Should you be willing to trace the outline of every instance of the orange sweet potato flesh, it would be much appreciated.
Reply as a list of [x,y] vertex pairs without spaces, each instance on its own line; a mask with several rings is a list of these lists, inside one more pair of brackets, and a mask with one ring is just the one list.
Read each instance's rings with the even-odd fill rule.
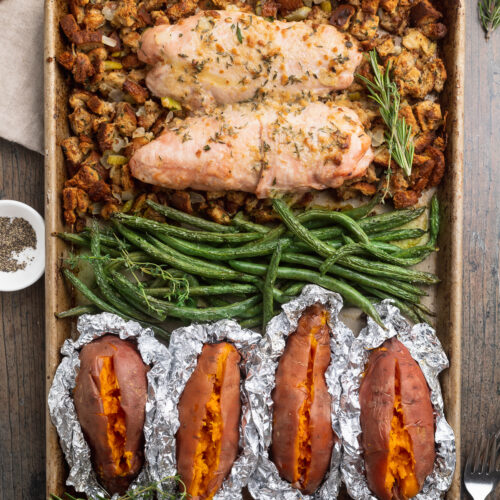
[[147,396],[147,367],[133,344],[114,335],[106,335],[82,347],[80,355],[80,367],[73,395],[76,410],[83,431],[91,450],[92,461],[99,481],[109,493],[125,493],[130,484],[140,471],[144,462],[144,442],[143,429]]
[[304,494],[311,494],[317,489],[329,467],[333,446],[337,438],[332,429],[331,422],[331,397],[327,389],[325,373],[330,361],[330,332],[327,322],[328,314],[322,306],[316,304],[307,309],[299,320],[297,330],[289,336],[284,353],[279,362],[276,374],[276,383],[272,395],[274,406],[271,452],[272,458],[281,476]]
[[191,498],[198,500],[211,499],[220,487],[231,469],[232,465],[238,454],[239,424],[241,408],[240,397],[240,373],[239,366],[240,356],[234,346],[228,343],[204,344],[195,369],[187,383],[178,404],[180,426],[176,436],[177,470]]
[[405,346],[394,337],[384,342],[381,348],[375,349],[370,355],[363,380],[360,387],[361,424],[367,481],[370,488],[380,500],[403,500],[414,497],[421,489],[426,478],[433,470],[435,455],[434,432],[434,415],[429,390],[422,371]]

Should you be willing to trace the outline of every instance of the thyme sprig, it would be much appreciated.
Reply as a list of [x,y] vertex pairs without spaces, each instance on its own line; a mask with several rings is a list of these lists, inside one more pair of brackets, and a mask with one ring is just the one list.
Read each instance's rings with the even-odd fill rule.
[[[153,482],[148,485],[139,487],[133,490],[128,491],[125,495],[120,496],[117,500],[138,500],[155,499],[155,498],[163,500],[184,500],[188,498],[185,486],[179,476],[170,476],[172,477],[167,477],[157,482]],[[179,483],[179,489],[183,490],[176,493],[171,493],[163,491],[161,487],[163,484],[172,480]],[[51,493],[51,500],[85,500],[82,498],[78,498],[68,493],[64,493],[64,499]],[[93,500],[108,500],[109,497],[104,497],[99,495]]]
[[385,136],[390,155],[402,169],[408,178],[411,174],[414,153],[414,145],[411,134],[411,126],[406,123],[404,117],[399,117],[400,105],[400,95],[396,85],[391,79],[390,75],[391,65],[389,61],[383,74],[378,65],[377,51],[373,50],[369,52],[371,68],[374,75],[374,82],[361,75],[357,75],[366,85],[371,98],[379,105],[379,112],[387,128]]
[[150,304],[146,292],[146,286],[148,283],[143,281],[142,277],[147,276],[153,278],[157,278],[169,284],[170,289],[169,293],[164,295],[164,298],[179,306],[185,305],[189,300],[189,282],[185,276],[174,276],[167,265],[150,262],[143,262],[132,257],[126,249],[122,248],[120,257],[111,257],[108,255],[100,256],[96,256],[88,254],[76,254],[70,253],[68,257],[64,260],[65,264],[71,269],[75,269],[78,265],[78,261],[84,261],[91,262],[97,259],[103,262],[105,266],[113,264],[126,268],[143,296],[146,302],[155,311],[160,312],[154,305]]
[[490,39],[489,38],[491,34],[500,24],[500,0],[479,0],[478,6],[479,12],[479,17],[484,30],[485,31],[486,39]]

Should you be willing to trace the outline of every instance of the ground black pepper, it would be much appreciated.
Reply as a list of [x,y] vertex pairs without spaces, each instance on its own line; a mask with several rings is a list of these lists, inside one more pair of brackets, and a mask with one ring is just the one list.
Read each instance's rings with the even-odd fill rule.
[[17,260],[16,257],[19,253],[29,248],[36,249],[37,241],[35,231],[28,221],[22,218],[0,217],[0,272],[14,272],[25,268],[28,262],[25,260]]

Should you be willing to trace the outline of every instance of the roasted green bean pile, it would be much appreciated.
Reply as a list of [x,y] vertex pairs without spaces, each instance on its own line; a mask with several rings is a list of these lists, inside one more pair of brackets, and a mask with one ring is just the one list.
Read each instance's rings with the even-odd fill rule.
[[[391,298],[405,315],[414,322],[425,321],[431,312],[419,303],[426,293],[419,285],[432,285],[439,281],[436,275],[410,268],[435,251],[439,227],[439,205],[434,196],[429,211],[428,230],[401,227],[422,215],[426,208],[401,210],[370,216],[378,198],[363,206],[342,212],[314,208],[295,214],[283,200],[273,200],[273,206],[283,223],[273,228],[247,220],[241,212],[234,217],[230,226],[224,226],[148,201],[149,205],[169,221],[164,223],[121,213],[114,215],[112,228],[99,228],[96,223],[79,234],[59,233],[59,237],[77,246],[90,248],[90,253],[78,257],[89,261],[95,276],[96,286],[92,289],[85,285],[67,265],[64,270],[65,276],[91,304],[59,313],[60,318],[101,310],[113,313],[151,326],[160,336],[167,337],[167,333],[158,325],[170,317],[186,321],[213,321],[225,318],[236,318],[245,327],[264,326],[277,312],[277,304],[286,302],[297,296],[306,284],[313,283],[341,294],[347,304],[358,307],[380,324],[380,319],[373,305],[382,299]],[[392,243],[421,237],[428,232],[428,243],[403,249]]]

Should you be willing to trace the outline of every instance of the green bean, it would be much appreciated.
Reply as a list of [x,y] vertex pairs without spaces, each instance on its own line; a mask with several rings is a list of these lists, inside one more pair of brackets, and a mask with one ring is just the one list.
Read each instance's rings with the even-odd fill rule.
[[[375,233],[392,229],[405,224],[419,217],[425,211],[425,207],[417,209],[412,209],[400,210],[376,215],[360,219],[357,223],[360,228],[367,234]],[[318,209],[313,209],[302,212],[296,216],[297,220],[303,225],[309,227],[309,222],[325,221],[330,222],[339,223],[343,214],[345,217],[342,221],[346,221],[349,217],[344,214],[338,212]],[[343,230],[338,227],[323,227],[312,231],[314,236],[322,240],[342,236]],[[286,227],[281,225],[268,232],[261,241],[268,241],[278,238],[286,233]]]
[[[162,242],[150,236],[147,238],[151,241],[147,241],[139,235],[119,223],[115,221],[117,229],[127,240],[154,258],[171,266],[188,273],[209,278],[225,280],[234,280],[239,281],[254,282],[251,276],[246,276],[240,273],[236,273],[232,269],[221,266],[216,266],[205,261],[185,256],[163,244]],[[150,243],[152,240],[154,244]]]
[[326,274],[331,267],[341,258],[344,256],[355,253],[355,252],[359,252],[360,248],[359,244],[353,243],[349,243],[341,247],[336,253],[325,260],[321,265],[319,269],[322,275]]
[[310,229],[311,234],[321,240],[327,240],[341,238],[343,234],[343,229],[339,227],[335,226],[328,227],[324,227],[316,229]]
[[[96,295],[80,280],[72,273],[68,269],[64,269],[63,272],[66,277],[75,288],[79,290],[81,294],[101,310],[107,312],[115,314],[127,320],[137,321],[135,318],[122,313],[107,303]],[[165,330],[155,325],[145,322],[139,321],[142,324],[152,329],[157,335],[166,340],[168,340],[170,336]]]
[[255,305],[251,307],[250,307],[245,311],[239,312],[238,317],[246,319],[249,318],[259,315],[260,319],[260,323],[262,320],[262,310],[263,306],[261,301]]
[[371,234],[396,228],[401,226],[419,217],[425,212],[425,207],[415,209],[398,210],[377,215],[361,219],[358,223],[367,234]]
[[[283,267],[278,267],[277,278],[310,282],[341,294],[345,299],[362,310],[376,321],[380,326],[384,327],[377,312],[371,303],[355,289],[344,281],[335,279],[329,276],[322,276],[318,273],[307,269],[302,269]],[[258,264],[247,261],[230,261],[230,265],[235,269],[260,276],[265,276],[267,269],[266,265]]]
[[[337,264],[362,273],[413,283],[433,284],[439,282],[438,277],[430,273],[407,269],[389,264],[370,261],[354,256],[347,255],[340,257]],[[323,261],[310,255],[302,254],[294,254],[301,256],[298,258],[304,258],[304,264],[313,262],[312,267],[320,267]],[[291,252],[286,251],[283,256],[282,259],[289,258]],[[333,265],[328,272],[335,274],[336,265]],[[294,263],[300,263],[300,261]]]
[[[99,238],[101,243],[101,247],[104,245],[109,247],[122,249],[123,248],[130,250],[131,246],[126,242],[118,238],[114,232],[108,233],[101,232],[101,228],[99,228]],[[90,236],[91,232],[90,228],[86,228],[81,232]]]
[[[313,217],[317,217],[326,218],[335,223],[340,225],[352,235],[356,241],[365,242],[369,242],[369,239],[364,230],[362,229],[361,224],[355,221],[343,212],[327,211],[315,210],[311,210],[296,217],[299,222],[302,222],[302,219],[309,219]],[[282,201],[281,203],[286,207],[286,206]]]
[[230,260],[240,258],[248,258],[272,254],[278,244],[281,240],[283,248],[291,243],[290,239],[275,240],[260,244],[259,241],[254,242],[252,246],[245,246],[230,248],[215,248],[211,246],[182,240],[166,235],[162,235],[158,234],[157,236],[161,241],[180,252],[192,256],[200,257],[211,260]]
[[436,251],[436,248],[432,247],[429,244],[416,246],[406,249],[401,250],[395,253],[395,257],[412,259],[422,257],[424,258],[434,251]]
[[381,242],[400,241],[402,240],[419,238],[426,234],[425,230],[417,228],[412,228],[410,229],[398,229],[390,231],[386,231],[379,233],[374,233],[370,234],[370,239],[373,243],[374,241]]
[[[90,239],[87,237],[80,234],[74,233],[57,233],[57,236],[65,241],[84,248],[90,248]],[[114,248],[103,245],[102,244],[102,248],[106,255],[108,255],[111,257],[120,257],[121,253]]]
[[[259,295],[257,295],[245,300],[221,307],[198,308],[178,306],[164,302],[163,304],[169,316],[190,321],[216,321],[222,319],[231,318],[237,316],[261,300]],[[129,295],[130,300],[141,300],[142,295],[140,291],[125,278],[121,276],[117,276],[116,281],[121,285],[123,292]],[[146,296],[147,300],[157,300],[152,297]]]
[[370,287],[362,287],[367,293],[371,293],[378,299],[390,299],[400,310],[403,313],[414,323],[419,323],[419,318],[416,314],[412,307],[408,304],[385,293],[380,291],[381,290],[374,289]]
[[370,244],[375,247],[379,249],[383,250],[387,252],[395,253],[400,251],[400,247],[393,245],[392,244],[380,241],[374,241],[370,240]]
[[295,298],[295,295],[285,294],[282,291],[277,288],[273,288],[273,300],[274,300],[279,303],[282,304],[286,303]]
[[417,316],[418,317],[420,321],[418,322],[423,323],[428,323],[426,316],[422,313],[422,311],[417,308],[415,308],[414,311]]
[[294,233],[298,238],[310,246],[315,252],[324,257],[327,258],[335,252],[322,241],[312,235],[297,219],[283,200],[273,199],[273,208],[280,216],[283,221],[290,231]]
[[415,285],[395,279],[390,279],[386,278],[385,281],[395,286],[412,294],[419,296],[419,297],[428,295],[424,290]]
[[160,223],[152,220],[120,213],[115,213],[113,218],[128,226],[150,232],[165,234],[190,241],[220,243],[242,243],[257,240],[263,236],[259,233],[217,233],[205,231],[192,230],[170,225],[165,223]]
[[416,304],[415,307],[420,310],[425,314],[429,316],[435,317],[436,316],[436,312],[431,310],[422,304]]
[[253,276],[241,274],[235,274],[231,268],[218,263],[209,262],[209,261],[185,255],[152,236],[146,234],[146,239],[160,250],[171,257],[175,258],[185,266],[189,266],[192,270],[192,274],[198,275],[202,277],[217,280],[225,281],[233,279],[249,283],[257,283]]
[[78,246],[86,247],[90,247],[90,240],[82,235],[77,233],[60,232],[55,234],[57,237],[67,242],[74,244]]
[[281,240],[279,240],[276,249],[275,249],[268,266],[262,292],[263,298],[262,330],[265,331],[266,326],[273,316],[273,290],[277,275],[280,260],[282,252]]
[[[167,309],[164,302],[147,294],[145,289],[141,288],[138,284],[134,285],[124,276],[118,272],[114,271],[110,274],[112,278],[111,283],[114,287],[124,298],[130,304],[140,308],[143,311],[148,314],[161,315],[161,320],[165,321],[167,314]],[[132,298],[128,292],[129,287],[125,287],[124,282],[126,282],[138,292]]]
[[431,252],[432,254],[432,249],[427,248],[420,256],[411,258],[409,257],[400,257],[398,251],[398,254],[390,254],[381,249],[374,245],[370,244],[359,243],[358,248],[365,252],[370,254],[376,257],[380,260],[400,266],[404,267],[408,267],[413,266],[419,263],[427,257]]
[[94,314],[98,309],[93,305],[80,305],[59,313],[55,314],[58,319],[62,319],[71,317],[78,316],[85,314]]
[[249,232],[257,232],[262,234],[266,234],[272,229],[266,226],[252,222],[244,218],[242,212],[238,212],[232,219],[232,224],[239,229],[242,229]]
[[253,328],[260,325],[262,321],[262,319],[260,315],[258,315],[238,322],[242,328]]
[[[142,321],[148,321],[149,317],[145,316],[134,307],[126,303],[118,296],[114,292],[110,285],[104,272],[102,263],[100,259],[101,255],[100,250],[100,239],[98,233],[97,223],[94,221],[91,232],[91,249],[92,255],[96,258],[91,260],[91,265],[93,269],[98,287],[106,300],[118,310],[122,313],[130,316]],[[154,311],[149,314],[159,320],[163,321],[166,317],[159,314],[155,314]]]
[[[414,303],[419,301],[419,296],[394,285],[385,280],[350,270],[338,265],[334,265],[329,269],[328,273],[348,280],[361,285],[364,285],[383,290],[390,294],[408,301]],[[282,256],[282,261],[289,263],[319,268],[323,262],[319,258],[302,254],[293,254],[285,251]]]
[[172,268],[170,268],[166,271],[174,277],[179,278],[185,278],[188,282],[190,287],[196,287],[200,284],[198,279],[194,276],[190,274],[184,272],[178,269]]
[[[367,234],[395,228],[407,223],[421,215],[425,211],[425,207],[418,209],[399,210],[376,215],[361,219],[355,223]],[[348,229],[350,224],[349,220],[350,218],[341,212],[312,209],[297,215],[297,219],[303,224],[308,221],[319,219],[325,220],[340,224],[345,224],[344,228]]]
[[159,213],[170,219],[196,227],[210,232],[229,233],[233,233],[237,232],[234,227],[222,225],[196,216],[191,215],[171,207],[159,204],[151,200],[147,200],[146,203],[152,208]]
[[[311,251],[310,247],[301,241],[297,241],[292,243],[287,247],[287,251],[299,252],[303,252],[310,253]],[[398,253],[402,250],[398,247],[384,242],[371,241],[372,245],[377,248],[388,252]],[[341,241],[338,240],[334,241],[330,241],[326,242],[329,246],[336,250],[341,248],[345,244]]]
[[104,272],[108,274],[111,270],[115,270],[127,266],[128,261],[135,262],[139,262],[144,260],[148,258],[147,253],[136,251],[126,253],[126,259],[122,254],[121,258],[114,259],[107,263],[104,267]]
[[439,233],[440,225],[440,221],[439,204],[436,194],[432,198],[431,203],[429,219],[429,229],[430,235],[429,246],[434,247],[436,246]]
[[390,264],[378,262],[368,261],[359,257],[353,256],[345,256],[338,260],[338,263],[355,270],[377,276],[386,277],[417,284],[435,284],[440,281],[438,277],[431,273],[407,269]]
[[340,212],[346,215],[355,220],[357,220],[366,217],[375,207],[381,200],[383,196],[381,192],[377,192],[375,196],[366,204],[361,206],[346,210],[343,210]]
[[307,283],[303,282],[297,282],[289,285],[282,290],[282,293],[288,295],[295,296],[301,293],[301,292],[303,288]]
[[70,271],[68,269],[64,269],[63,272],[65,276],[76,289],[79,290],[82,295],[99,308],[103,311],[112,313],[121,316],[123,316],[121,312],[114,307],[110,305],[96,295],[80,280]]
[[[232,283],[228,283],[223,285],[194,286],[189,288],[189,296],[203,296],[233,294],[248,294],[257,292],[257,286],[250,284]],[[154,297],[163,297],[173,292],[171,288],[147,288],[146,293]]]

